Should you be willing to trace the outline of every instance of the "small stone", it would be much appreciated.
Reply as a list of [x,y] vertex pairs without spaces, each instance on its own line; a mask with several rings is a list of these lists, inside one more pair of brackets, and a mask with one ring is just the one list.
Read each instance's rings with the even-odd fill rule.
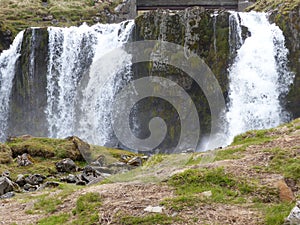
[[128,165],[135,166],[141,166],[142,165],[142,161],[141,157],[136,156],[134,157],[127,162]]
[[145,212],[158,213],[162,213],[162,212],[164,208],[164,207],[159,206],[151,207],[153,206],[149,206],[144,209]]
[[54,19],[53,15],[50,15],[43,17],[43,21],[52,21]]
[[86,185],[86,182],[85,181],[79,180],[80,181],[76,182],[76,185],[81,185],[82,186]]
[[199,194],[202,198],[203,197],[208,198],[212,196],[212,192],[210,191],[206,191]]
[[19,174],[17,177],[16,181],[15,181],[19,186],[23,187],[26,183],[25,176],[23,174]]
[[48,181],[40,187],[40,189],[47,188],[55,188],[59,186],[59,183],[57,182],[52,181]]
[[46,179],[46,177],[42,175],[38,174],[33,174],[35,175],[31,175],[25,178],[26,183],[33,185],[38,185],[42,183],[43,183],[44,179]]
[[300,223],[300,201],[297,201],[296,205],[292,210],[289,215],[286,219],[284,225],[299,225]]
[[60,181],[70,183],[75,183],[79,180],[78,177],[72,174],[70,174],[66,177],[64,177],[60,179]]
[[29,184],[28,183],[24,185],[23,189],[26,191],[32,192],[37,190],[38,188],[38,186]]
[[33,160],[31,156],[29,154],[25,153],[24,154],[17,156],[17,160],[18,166],[28,166],[32,164],[33,164]]
[[72,159],[68,158],[64,159],[60,161],[55,164],[56,166],[57,171],[60,172],[75,172],[77,168],[76,165]]
[[15,196],[15,193],[13,192],[8,192],[0,196],[0,199],[4,199],[11,198]]

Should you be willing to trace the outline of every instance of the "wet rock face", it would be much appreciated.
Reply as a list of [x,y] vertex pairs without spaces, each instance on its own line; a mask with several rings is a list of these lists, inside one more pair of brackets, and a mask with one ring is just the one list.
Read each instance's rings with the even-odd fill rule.
[[[133,33],[135,41],[148,40],[159,40],[174,43],[185,47],[193,53],[195,53],[205,62],[215,75],[222,89],[223,94],[226,99],[228,86],[228,73],[227,69],[230,63],[229,34],[229,13],[224,11],[219,11],[217,16],[214,16],[214,12],[195,7],[184,11],[174,13],[174,12],[158,10],[146,13],[136,18],[135,21],[136,25]],[[201,89],[194,80],[184,72],[179,69],[164,63],[162,55],[157,55],[157,59],[153,62],[138,63],[133,65],[134,79],[138,79],[147,76],[159,76],[174,81],[188,93],[197,109],[201,125],[201,131],[202,135],[209,133],[211,121],[210,114],[210,110],[207,99]],[[160,117],[165,121],[168,127],[168,132],[166,138],[156,149],[166,149],[171,151],[176,146],[179,139],[180,131],[180,118],[175,108],[168,102],[158,98],[149,97],[140,101],[136,106],[135,122],[137,127],[136,136],[143,138],[147,138],[150,134],[148,127],[150,119],[154,117]],[[183,58],[189,57],[188,50],[185,54],[174,54],[170,59],[181,63]],[[145,51],[151,51],[151,49],[145,49]]]
[[293,10],[282,13],[277,12],[282,9],[277,9],[273,11],[270,17],[270,20],[280,27],[284,34],[286,41],[286,45],[289,50],[289,55],[290,67],[295,74],[294,82],[288,95],[284,100],[283,98],[283,104],[285,104],[288,110],[292,113],[292,118],[296,118],[300,117],[300,84],[300,41],[299,43],[300,37],[300,3]]

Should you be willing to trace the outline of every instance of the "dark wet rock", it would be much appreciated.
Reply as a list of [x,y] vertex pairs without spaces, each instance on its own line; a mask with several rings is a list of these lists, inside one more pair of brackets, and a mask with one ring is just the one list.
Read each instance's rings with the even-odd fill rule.
[[77,185],[83,186],[87,184],[85,181],[79,180],[80,181],[76,182],[76,186]]
[[43,17],[43,21],[52,21],[54,19],[53,15],[50,15]]
[[42,175],[38,174],[33,174],[35,175],[31,175],[25,178],[26,183],[33,185],[38,185],[43,183],[44,179],[46,179],[46,177]]
[[72,174],[67,175],[69,176],[63,177],[61,178],[60,181],[70,183],[75,183],[79,181],[78,177]]
[[38,185],[33,185],[26,183],[23,188],[26,192],[27,191],[32,192],[37,190],[38,189]]
[[26,183],[25,176],[23,174],[19,174],[17,177],[16,181],[15,182],[21,187],[23,187]]
[[137,156],[134,157],[127,162],[128,165],[135,166],[142,166],[142,161],[141,157]]
[[55,188],[59,186],[59,183],[57,182],[52,181],[48,181],[40,187],[40,189],[49,188]]
[[4,199],[11,198],[15,196],[15,194],[12,190],[11,192],[8,192],[0,196],[0,199]]
[[103,173],[108,174],[113,174],[114,171],[111,169],[107,167],[101,167],[93,166],[94,169],[103,174]]
[[75,172],[77,167],[76,166],[76,165],[72,159],[68,158],[65,158],[67,159],[64,159],[60,161],[55,164],[56,166],[57,171],[60,172]]
[[101,178],[104,179],[104,175],[103,177],[102,174],[96,170],[91,166],[86,166],[83,171],[80,177],[81,179],[82,180],[86,182],[87,184],[93,181],[93,180]]
[[32,164],[33,164],[33,160],[31,156],[29,154],[25,153],[24,154],[17,156],[17,160],[18,166],[28,166]]

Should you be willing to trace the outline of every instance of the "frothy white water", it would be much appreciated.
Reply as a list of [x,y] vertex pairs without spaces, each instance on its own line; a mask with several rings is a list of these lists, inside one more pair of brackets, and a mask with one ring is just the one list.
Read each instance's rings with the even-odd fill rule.
[[9,105],[12,86],[13,80],[15,73],[15,66],[16,62],[20,56],[21,44],[22,44],[23,34],[25,32],[21,31],[16,37],[9,49],[2,52],[0,56],[0,141],[4,141],[6,137],[7,122],[9,111]]
[[[49,58],[47,80],[47,96],[48,100],[46,113],[49,126],[49,133],[50,137],[62,138],[71,135],[78,135],[91,143],[100,144],[104,144],[105,136],[109,131],[105,121],[108,120],[109,103],[112,97],[112,93],[117,85],[115,82],[106,82],[107,77],[115,78],[119,71],[128,63],[128,59],[119,63],[117,56],[109,61],[102,57],[108,52],[123,45],[128,39],[133,25],[133,21],[116,24],[99,24],[92,26],[83,25],[79,27],[62,28],[48,27],[49,37]],[[101,88],[105,82],[105,88]],[[122,54],[119,55],[123,58]]]
[[[233,13],[234,18],[238,22],[238,15],[241,22],[238,26],[242,25],[248,28],[250,36],[245,39],[244,43],[241,39],[242,35],[238,34],[234,37],[240,37],[236,44],[242,44],[240,48],[237,52],[236,58],[229,71],[229,100],[229,110],[226,115],[228,123],[228,144],[232,141],[234,136],[246,131],[256,129],[264,129],[274,127],[286,121],[288,117],[281,104],[280,98],[288,93],[289,86],[293,81],[293,74],[287,69],[287,57],[288,51],[285,47],[284,42],[284,37],[282,31],[274,24],[269,24],[266,14],[262,13],[252,12],[250,13]],[[235,30],[241,33],[242,29],[240,27]]]

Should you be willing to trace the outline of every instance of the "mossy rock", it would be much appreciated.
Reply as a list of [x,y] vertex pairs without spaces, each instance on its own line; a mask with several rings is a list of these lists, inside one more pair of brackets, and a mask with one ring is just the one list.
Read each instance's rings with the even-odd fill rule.
[[12,156],[15,157],[24,153],[29,153],[32,157],[57,158],[70,158],[73,160],[84,160],[78,147],[79,140],[82,142],[79,138],[76,138],[76,143],[71,139],[57,139],[37,137],[23,136],[22,137],[10,138],[7,144],[11,148],[12,152]]
[[2,164],[11,163],[13,158],[12,157],[12,152],[9,146],[5,144],[0,143],[0,164]]

